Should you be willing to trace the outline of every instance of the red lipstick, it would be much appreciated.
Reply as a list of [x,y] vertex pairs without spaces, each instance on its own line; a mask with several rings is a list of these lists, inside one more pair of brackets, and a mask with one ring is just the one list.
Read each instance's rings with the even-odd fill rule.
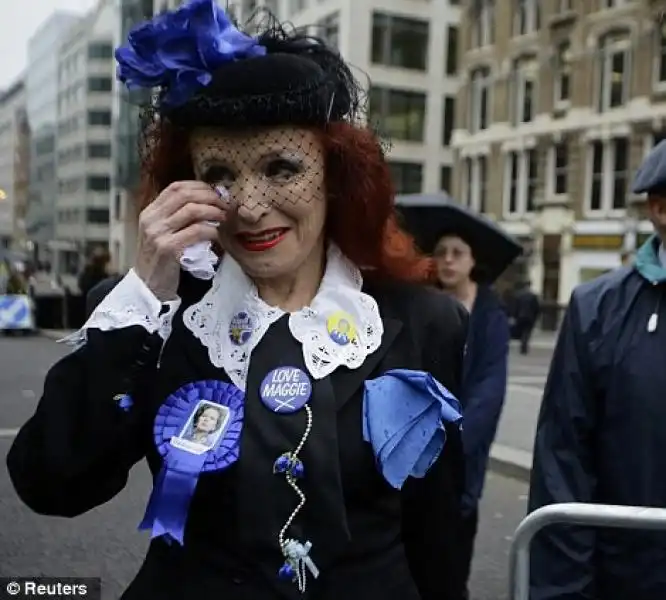
[[282,241],[289,230],[288,228],[274,228],[251,233],[247,232],[237,233],[236,237],[243,248],[248,251],[255,252],[260,252],[268,250],[274,247]]

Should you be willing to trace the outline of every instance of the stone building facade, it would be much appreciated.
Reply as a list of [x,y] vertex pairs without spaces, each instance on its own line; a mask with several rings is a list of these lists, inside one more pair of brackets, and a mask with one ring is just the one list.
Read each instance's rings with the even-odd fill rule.
[[565,306],[573,288],[579,283],[620,265],[622,251],[632,251],[652,230],[644,215],[644,198],[633,197],[630,191],[633,176],[648,150],[666,135],[666,0],[470,0],[464,8],[460,34],[461,80],[453,141],[456,157],[453,196],[491,216],[524,242],[526,260],[518,265],[547,303]]

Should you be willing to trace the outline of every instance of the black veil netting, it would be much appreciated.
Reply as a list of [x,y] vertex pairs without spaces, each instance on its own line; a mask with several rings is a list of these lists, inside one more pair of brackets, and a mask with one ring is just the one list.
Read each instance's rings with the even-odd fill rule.
[[[259,8],[243,26],[237,25],[238,29],[257,38],[267,49],[266,55],[227,63],[214,72],[212,81],[184,104],[174,107],[161,106],[161,92],[154,93],[150,101],[142,103],[140,107],[140,121],[139,154],[143,158],[150,154],[152,135],[161,120],[166,120],[173,126],[189,129],[197,127],[219,127],[227,129],[282,125],[319,126],[341,121],[357,124],[364,124],[367,105],[367,93],[337,49],[330,46],[321,38],[309,35],[288,23],[280,23],[266,8]],[[388,143],[380,142],[385,153],[388,148]]]

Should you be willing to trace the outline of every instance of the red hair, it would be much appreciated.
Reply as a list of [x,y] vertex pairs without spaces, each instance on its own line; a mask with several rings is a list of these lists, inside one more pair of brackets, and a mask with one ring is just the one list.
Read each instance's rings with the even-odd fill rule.
[[[345,255],[370,277],[390,278],[395,280],[430,283],[434,281],[433,261],[418,250],[412,237],[400,227],[394,205],[395,192],[390,171],[379,142],[372,130],[341,122],[331,124],[316,131],[324,150],[326,164],[325,181],[329,200],[326,229],[327,238],[337,245]],[[149,132],[147,141],[148,151],[142,163],[142,179],[139,192],[140,208],[144,207],[173,181],[195,179],[189,149],[187,132],[173,127],[167,122],[162,122]]]

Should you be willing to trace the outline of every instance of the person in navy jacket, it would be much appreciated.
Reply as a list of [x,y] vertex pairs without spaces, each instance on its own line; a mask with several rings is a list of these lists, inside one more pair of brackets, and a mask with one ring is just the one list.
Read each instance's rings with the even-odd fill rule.
[[506,391],[510,333],[508,319],[500,300],[490,286],[520,251],[520,247],[502,232],[476,215],[452,205],[446,231],[441,232],[433,254],[436,260],[440,287],[464,304],[470,314],[470,319],[460,396],[464,411],[463,443],[466,461],[466,484],[462,502],[463,518],[458,550],[460,559],[459,572],[461,589],[466,590],[471,568],[475,538],[478,525],[478,503],[481,498],[491,445],[495,436],[503,405]]
[[[543,397],[537,426],[529,498],[529,512],[548,505],[570,502],[666,508],[666,403],[663,390],[666,386],[666,371],[663,367],[666,301],[666,142],[661,142],[647,157],[636,176],[632,192],[647,195],[647,209],[656,231],[638,250],[634,262],[581,285],[573,291],[559,335]],[[661,600],[666,598],[666,532],[554,525],[537,533],[531,545],[530,600]]]

